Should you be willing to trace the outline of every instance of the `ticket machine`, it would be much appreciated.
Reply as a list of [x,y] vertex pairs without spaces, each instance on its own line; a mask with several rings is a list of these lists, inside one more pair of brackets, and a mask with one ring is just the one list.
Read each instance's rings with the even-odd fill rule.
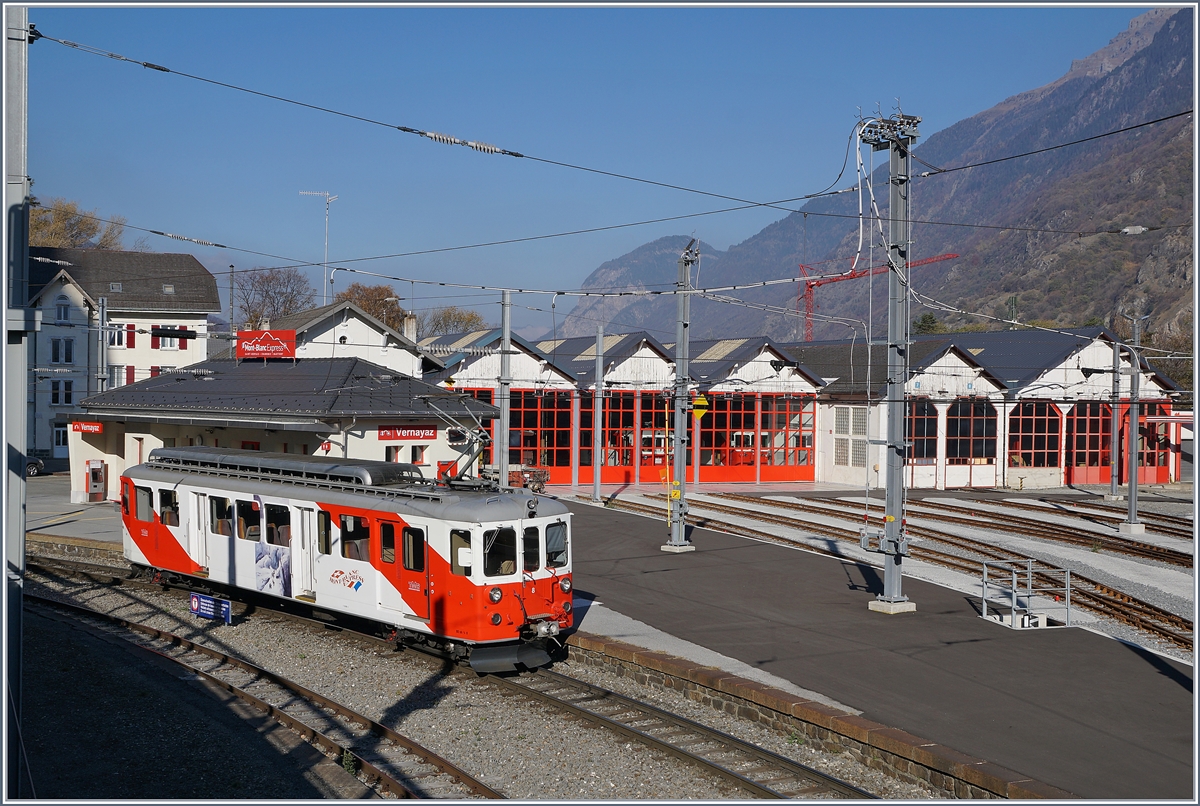
[[86,486],[89,503],[105,502],[107,493],[107,464],[101,460],[87,460],[87,477]]

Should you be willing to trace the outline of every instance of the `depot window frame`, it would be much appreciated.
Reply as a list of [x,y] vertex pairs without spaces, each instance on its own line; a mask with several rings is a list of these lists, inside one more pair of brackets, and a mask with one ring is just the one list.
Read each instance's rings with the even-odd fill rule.
[[1112,410],[1111,405],[1103,401],[1077,401],[1064,418],[1065,433],[1064,460],[1068,466],[1101,468],[1109,466],[1111,455],[1111,426]]
[[1064,417],[1056,404],[1048,400],[1025,400],[1017,403],[1010,412],[1008,424],[1008,467],[1061,468],[1062,456],[1060,449]]
[[572,392],[563,390],[520,390],[511,392],[509,422],[509,463],[531,467],[570,467],[572,450]]
[[938,438],[938,415],[935,404],[929,397],[916,397],[909,400],[908,427],[908,436],[909,446],[905,454],[907,465],[936,465],[938,452],[937,446]]
[[997,451],[997,411],[990,399],[970,396],[957,398],[950,404],[946,419],[946,465],[992,465],[996,463]]
[[759,417],[760,445],[760,463],[765,466],[810,466],[814,463],[815,440],[816,396],[812,394],[765,393],[760,396]]
[[698,423],[699,462],[701,466],[725,467],[755,465],[758,441],[758,409],[756,395],[743,393],[709,393],[709,413]]

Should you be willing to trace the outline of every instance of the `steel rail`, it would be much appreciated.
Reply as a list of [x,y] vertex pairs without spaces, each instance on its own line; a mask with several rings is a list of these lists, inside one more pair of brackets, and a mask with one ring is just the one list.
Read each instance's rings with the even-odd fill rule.
[[[26,592],[23,597],[45,607],[65,609],[78,618],[97,619],[204,656],[217,661],[222,666],[234,668],[251,675],[251,682],[265,681],[316,705],[316,710],[328,710],[352,724],[359,724],[368,732],[391,743],[421,763],[430,765],[471,792],[485,798],[500,799],[504,797],[447,760],[389,728],[341,704],[252,663],[194,642],[179,635],[80,606]],[[403,773],[398,776],[372,762],[346,742],[340,742],[244,689],[207,672],[180,658],[145,647],[150,651],[184,666],[209,682],[237,696],[291,729],[322,751],[350,755],[367,775],[385,791],[402,798],[423,798],[421,791],[403,780],[414,777]]]
[[[758,747],[723,732],[600,687],[545,670],[538,670],[513,679],[488,675],[486,681],[509,691],[534,698],[717,774],[753,794],[767,798],[784,798],[824,794],[828,796],[859,799],[879,799],[875,795],[800,763]],[[692,752],[687,746],[716,745],[706,752]],[[718,762],[708,756],[735,754],[735,759]],[[734,767],[747,765],[751,768],[738,772]]]
[[[909,501],[907,508],[911,517],[966,525],[974,528],[987,527],[985,520],[1018,527],[1024,535],[1066,544],[1105,549],[1129,556],[1155,560],[1184,567],[1194,567],[1194,556],[1171,548],[1101,533],[1076,531],[1066,526],[985,509],[973,510],[948,504],[923,501]],[[839,499],[821,499],[823,505],[831,509],[851,510],[861,513],[862,504]],[[713,496],[732,500],[751,501],[772,500],[732,493],[717,493]],[[979,502],[986,505],[1007,506],[1009,503]],[[868,510],[882,511],[883,507],[868,505]],[[1070,514],[1044,510],[1045,514]],[[947,514],[937,514],[925,510],[934,510]]]
[[[1073,502],[1039,499],[1050,506],[1041,506],[1025,502],[1005,501],[1004,506],[1022,510],[1045,513],[1051,512],[1078,517],[1087,520],[1098,520],[1111,523],[1125,522],[1128,516],[1112,507],[1089,506]],[[1153,527],[1162,534],[1189,539],[1193,537],[1194,523],[1188,519],[1164,514],[1138,511],[1138,519]]]

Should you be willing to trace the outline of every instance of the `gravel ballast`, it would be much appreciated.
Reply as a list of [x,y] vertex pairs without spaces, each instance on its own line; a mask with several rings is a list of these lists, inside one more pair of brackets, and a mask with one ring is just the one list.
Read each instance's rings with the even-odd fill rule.
[[[452,761],[490,786],[513,799],[746,799],[747,793],[697,767],[520,697],[505,697],[471,673],[438,664],[413,653],[396,653],[336,632],[324,632],[273,616],[257,615],[227,626],[192,617],[181,594],[30,577],[29,592],[64,600],[172,632],[241,657],[276,672],[383,723]],[[827,753],[805,745],[802,740],[703,707],[670,692],[655,692],[601,669],[564,662],[556,670],[668,709],[819,769],[863,789],[888,798],[921,799],[944,796],[927,787],[897,781],[842,754]]]

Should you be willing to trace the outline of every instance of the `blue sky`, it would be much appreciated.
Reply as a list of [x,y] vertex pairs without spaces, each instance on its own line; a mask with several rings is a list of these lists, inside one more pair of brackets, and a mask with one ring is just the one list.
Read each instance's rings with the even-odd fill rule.
[[[858,111],[891,113],[898,96],[906,113],[923,116],[922,137],[1065,74],[1071,62],[1104,46],[1145,9],[1133,8],[472,8],[46,8],[31,8],[29,18],[42,33],[183,72],[395,124],[481,141],[536,157],[754,200],[789,198],[820,190],[835,180]],[[71,198],[103,215],[123,214],[130,224],[319,264],[324,248],[324,202],[298,191],[327,191],[340,197],[330,205],[329,261],[459,246],[701,212],[729,205],[719,200],[522,159],[484,154],[84,53],[43,39],[29,49],[29,169],[36,196]],[[692,233],[721,250],[750,237],[783,213],[757,210],[525,243],[353,264],[384,275],[475,284],[575,289],[595,267],[660,236]],[[214,272],[287,262],[149,236],[155,251],[191,251]],[[415,308],[444,304],[476,305],[489,321],[499,321],[498,296],[417,287]],[[550,314],[516,308],[513,326],[532,334],[550,329]],[[548,298],[522,294],[516,305],[548,309]],[[338,273],[336,291],[352,281],[385,282]],[[413,287],[396,283],[400,295],[410,298]],[[309,275],[320,286],[320,266]]]

